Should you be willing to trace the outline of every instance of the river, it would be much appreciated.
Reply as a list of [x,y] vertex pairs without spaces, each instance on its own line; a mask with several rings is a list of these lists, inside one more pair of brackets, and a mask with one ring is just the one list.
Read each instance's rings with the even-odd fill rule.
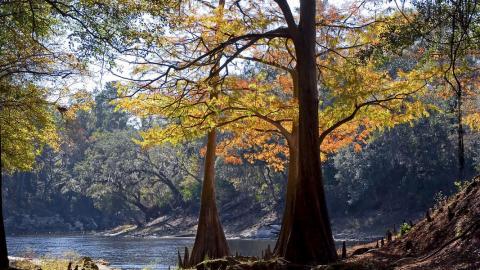
[[[194,238],[146,238],[118,237],[91,235],[34,235],[30,236],[7,236],[8,251],[10,256],[41,258],[41,257],[54,258],[60,258],[72,254],[91,257],[94,259],[103,259],[109,262],[111,267],[123,269],[150,269],[155,270],[166,269],[170,266],[175,266],[177,261],[177,250],[181,250],[183,255],[184,246],[191,248]],[[257,256],[269,245],[273,248],[275,241],[268,239],[229,239],[228,241],[232,254],[238,253],[247,256]]]

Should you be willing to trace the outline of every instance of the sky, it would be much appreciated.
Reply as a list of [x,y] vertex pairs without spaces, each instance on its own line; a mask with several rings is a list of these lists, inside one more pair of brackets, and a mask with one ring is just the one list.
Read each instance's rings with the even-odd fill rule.
[[[99,64],[90,64],[89,67],[90,72],[90,76],[81,79],[76,82],[76,88],[82,88],[89,91],[94,91],[99,89],[103,89],[106,83],[122,79],[112,74],[106,69]],[[344,8],[347,4],[353,2],[348,0],[328,0],[328,3],[340,9]],[[291,8],[294,13],[299,7],[299,0],[287,0]],[[124,72],[124,74],[128,74],[128,72],[133,67],[119,62],[118,64]]]

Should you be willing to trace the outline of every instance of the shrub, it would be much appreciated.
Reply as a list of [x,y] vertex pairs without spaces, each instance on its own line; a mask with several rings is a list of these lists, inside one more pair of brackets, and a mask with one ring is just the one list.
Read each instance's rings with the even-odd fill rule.
[[464,190],[468,185],[472,183],[473,182],[467,181],[455,181],[454,184],[457,189],[458,192],[460,192]]
[[410,224],[406,223],[403,223],[400,228],[400,236],[402,236],[409,232],[411,229],[412,228]]

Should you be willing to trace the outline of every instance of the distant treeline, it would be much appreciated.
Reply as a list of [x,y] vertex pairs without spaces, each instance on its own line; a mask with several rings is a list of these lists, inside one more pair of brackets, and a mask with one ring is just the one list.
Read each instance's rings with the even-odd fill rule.
[[[162,215],[196,214],[199,209],[204,140],[200,140],[177,146],[166,145],[144,149],[134,142],[133,138],[140,138],[139,132],[156,124],[154,119],[139,120],[124,112],[115,110],[110,101],[115,98],[117,92],[112,83],[96,95],[95,104],[90,110],[77,112],[77,117],[65,120],[59,114],[58,121],[66,121],[61,134],[63,142],[58,152],[46,147],[39,157],[35,170],[31,172],[20,172],[6,177],[4,188],[7,231],[11,233],[53,231],[101,230],[128,223],[143,224]],[[373,137],[360,149],[351,145],[328,157],[323,165],[330,212],[333,219],[374,217],[374,213],[391,213],[408,218],[422,211],[436,200],[454,191],[458,179],[454,122],[448,114],[435,114],[430,117],[416,121],[413,128],[408,124],[400,125]],[[227,220],[232,209],[248,206],[248,210],[258,212],[258,219],[269,212],[282,213],[286,183],[286,171],[277,171],[261,161],[226,162],[221,156],[217,161],[217,193],[221,217]],[[469,135],[465,139],[467,178],[479,171],[480,156],[479,135]],[[229,136],[221,133],[220,139]]]

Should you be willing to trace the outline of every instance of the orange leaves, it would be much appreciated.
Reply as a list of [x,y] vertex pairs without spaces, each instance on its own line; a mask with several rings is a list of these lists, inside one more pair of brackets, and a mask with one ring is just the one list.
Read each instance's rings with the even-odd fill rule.
[[249,87],[249,82],[247,80],[241,79],[237,79],[239,80],[235,80],[235,87],[238,89],[248,89]]
[[251,153],[245,155],[248,161],[252,163],[256,160],[262,160],[268,163],[270,167],[271,167],[276,171],[283,171],[285,168],[286,159],[285,156],[288,156],[288,148],[284,145],[277,141],[278,142],[268,143],[262,144],[260,149],[255,150],[262,150]]
[[258,118],[253,117],[237,125],[238,129],[229,129],[231,135],[218,144],[218,154],[228,163],[241,164],[242,160],[253,163],[257,160],[260,160],[265,162],[273,169],[277,171],[283,171],[288,158],[288,149],[283,138],[274,132],[274,129],[270,129],[271,132],[267,131],[267,126],[264,121]]
[[200,155],[201,157],[205,157],[206,153],[206,146],[205,146],[201,148],[200,151]]
[[234,165],[238,165],[242,164],[242,159],[238,157],[234,156],[228,156],[224,157],[224,159],[225,163]]
[[363,145],[367,143],[368,138],[375,129],[375,127],[371,125],[373,123],[365,119],[359,119],[348,122],[332,131],[324,140],[321,145],[321,152],[328,154],[335,153],[341,149],[353,144],[356,151],[361,151]]
[[362,150],[362,146],[360,144],[356,143],[354,145],[354,151],[357,153],[361,151]]
[[293,94],[293,84],[291,76],[284,75],[280,75],[278,78],[278,82],[280,86],[284,91],[288,93]]

